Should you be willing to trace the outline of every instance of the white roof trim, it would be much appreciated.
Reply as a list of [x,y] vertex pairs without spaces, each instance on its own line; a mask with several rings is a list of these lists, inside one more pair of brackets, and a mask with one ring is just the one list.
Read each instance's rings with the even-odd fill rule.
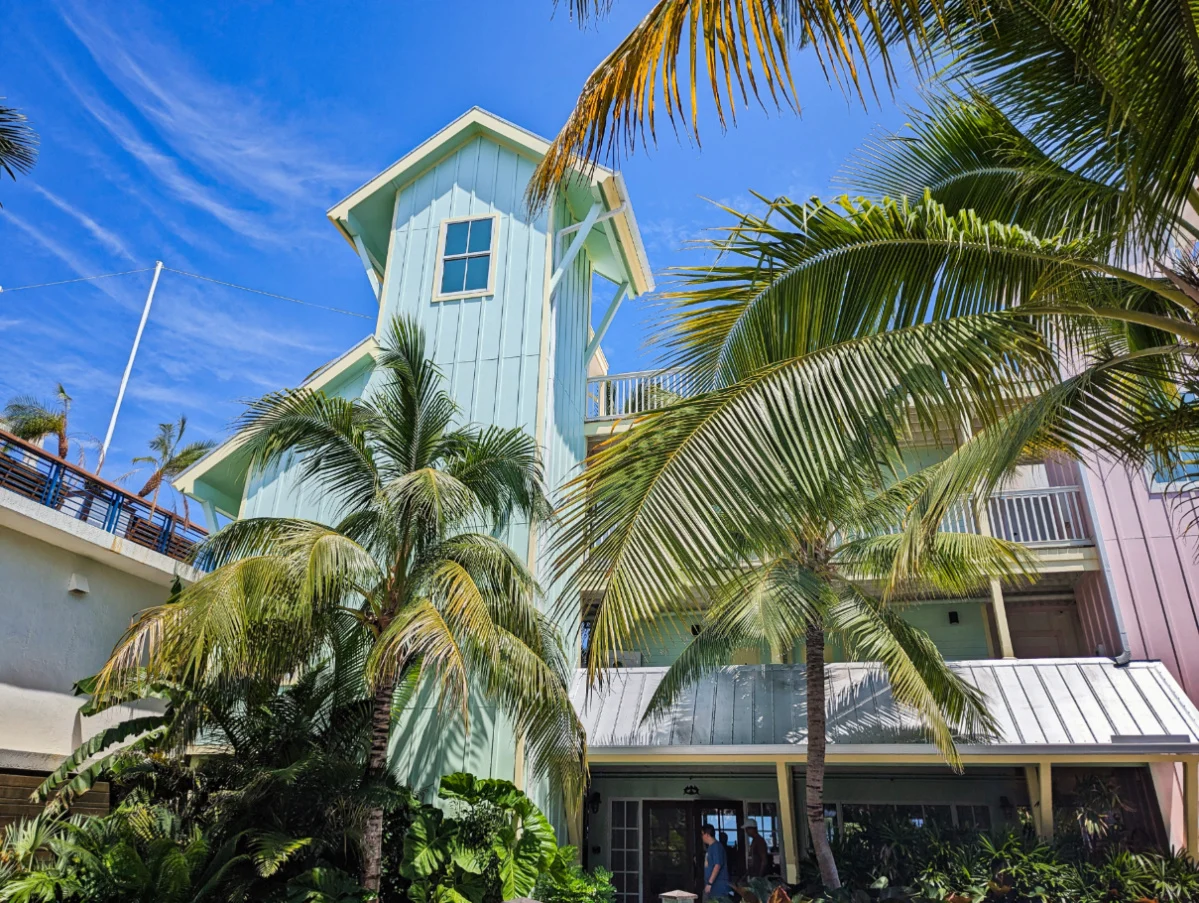
[[[379,344],[371,334],[341,355],[309,374],[300,387],[317,389],[329,384],[351,367],[361,361],[368,352],[373,357],[377,355]],[[174,478],[171,483],[179,492],[192,493],[196,480],[237,450],[243,442],[241,433],[235,433]]]
[[[551,147],[550,141],[498,116],[475,106],[330,208],[326,215],[352,246],[354,229],[350,221],[351,210],[378,192],[389,189],[398,191],[441,154],[441,149],[469,131],[482,131],[540,160]],[[620,173],[597,163],[589,170],[592,184],[597,185],[604,196],[608,210],[625,209],[613,221],[631,269],[631,295],[635,297],[653,291],[655,284],[649,261],[623,178]]]
[[[330,219],[345,220],[351,208],[389,185],[399,188],[409,180],[407,176],[410,170],[421,165],[431,157],[436,155],[440,148],[468,130],[480,128],[539,158],[544,156],[552,142],[501,117],[475,106],[459,117],[330,208],[327,213]],[[596,164],[594,182],[614,174],[612,169]]]

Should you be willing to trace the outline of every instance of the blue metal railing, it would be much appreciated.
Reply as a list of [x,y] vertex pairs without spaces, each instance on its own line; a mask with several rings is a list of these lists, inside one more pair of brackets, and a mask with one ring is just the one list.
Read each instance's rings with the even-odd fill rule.
[[117,536],[177,560],[185,560],[193,546],[207,536],[204,529],[176,515],[70,464],[32,444],[0,430],[0,489],[10,491]]

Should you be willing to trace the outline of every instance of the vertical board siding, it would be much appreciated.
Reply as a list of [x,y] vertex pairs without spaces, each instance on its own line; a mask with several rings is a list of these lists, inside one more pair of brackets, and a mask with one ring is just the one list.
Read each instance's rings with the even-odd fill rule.
[[1193,701],[1199,701],[1199,643],[1199,549],[1194,532],[1186,529],[1186,506],[1179,507],[1179,493],[1152,492],[1147,472],[1128,469],[1107,458],[1087,458],[1085,468],[1094,502],[1093,520],[1103,542],[1111,573],[1111,581],[1134,659],[1161,659]]
[[[477,137],[401,188],[396,204],[393,244],[395,255],[381,310],[381,330],[397,314],[415,318],[426,331],[429,354],[443,372],[459,408],[461,421],[523,429],[533,435],[536,425],[544,285],[547,215],[529,216],[522,199],[535,162],[489,140]],[[399,726],[395,752],[398,774],[407,775],[415,787],[433,787],[441,774],[459,770],[509,779],[515,774],[514,730],[509,720],[474,693],[469,702],[469,736],[452,712],[439,710],[435,693],[424,691]],[[494,295],[439,301],[433,301],[442,221],[498,213],[498,229],[493,239]],[[523,557],[528,545],[528,523],[513,522],[502,536]]]
[[[583,253],[561,280],[550,308],[551,323],[544,323],[548,213],[529,214],[523,196],[536,162],[488,138],[477,137],[449,153],[397,192],[377,334],[381,337],[396,314],[414,318],[425,331],[428,353],[443,373],[460,410],[460,421],[522,429],[533,435],[537,427],[540,369],[546,368],[542,452],[547,481],[553,491],[577,471],[585,455],[583,420],[586,376],[583,361],[590,305],[591,262]],[[469,733],[458,713],[439,706],[436,694],[426,687],[402,714],[391,755],[395,774],[429,797],[443,774],[459,770],[512,779],[515,771],[515,733],[510,722],[474,692],[469,701]],[[494,295],[433,301],[441,227],[443,220],[498,214],[498,229],[493,239]],[[244,509],[245,516],[298,516],[328,521],[335,515],[326,499],[302,485],[294,459],[249,481]],[[523,558],[530,546],[528,523],[514,522],[501,535]],[[365,371],[336,389],[345,397],[369,396],[371,387]],[[561,807],[548,787],[534,786],[530,790],[548,812]],[[544,587],[549,579],[549,557],[542,541],[535,569]],[[557,228],[574,221],[560,201],[555,211]],[[541,361],[542,328],[549,329],[549,359]],[[577,611],[563,625],[577,637]],[[544,604],[554,603],[552,587]]]

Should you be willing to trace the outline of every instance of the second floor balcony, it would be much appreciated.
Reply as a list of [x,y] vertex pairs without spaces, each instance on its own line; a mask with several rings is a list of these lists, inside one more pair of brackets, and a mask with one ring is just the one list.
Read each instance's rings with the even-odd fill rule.
[[96,476],[4,431],[0,431],[0,490],[8,491],[113,535],[176,560],[185,561],[194,545],[206,537],[206,531],[170,510],[156,505]]
[[[947,532],[979,533],[985,525],[991,534],[1009,541],[1050,549],[1093,545],[1093,533],[1081,486],[1069,484],[1011,489],[994,494],[986,501],[984,526],[974,504],[961,504],[951,511],[941,527]],[[612,374],[588,379],[586,420],[597,436],[607,433],[617,421],[657,410],[692,393],[688,377],[680,371],[664,370]]]

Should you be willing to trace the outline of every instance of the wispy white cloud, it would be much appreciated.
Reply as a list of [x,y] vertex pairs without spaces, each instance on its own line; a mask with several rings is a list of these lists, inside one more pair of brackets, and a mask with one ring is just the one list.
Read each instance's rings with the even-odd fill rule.
[[71,217],[86,229],[98,243],[102,245],[114,254],[130,261],[136,259],[125,244],[114,232],[102,226],[93,218],[43,187],[35,183],[29,183],[32,188],[57,208]]
[[[314,203],[335,198],[370,175],[369,170],[343,162],[340,148],[317,136],[326,122],[306,122],[293,112],[278,111],[245,89],[234,89],[203,74],[160,35],[146,33],[144,23],[124,24],[119,32],[80,3],[62,11],[65,22],[113,86],[153,134],[152,139],[128,117],[66,78],[83,105],[128,153],[151,172],[174,197],[209,214],[236,233],[260,243],[298,244],[317,233],[316,228],[297,227],[297,213],[307,220]],[[129,48],[136,42],[136,56]]]
[[[6,222],[22,232],[27,238],[64,263],[78,276],[93,276],[106,271],[75,251],[72,245],[60,241],[43,230],[4,208],[0,208],[0,222]],[[125,307],[131,307],[128,296],[109,280],[103,279],[89,283]]]
[[164,152],[143,137],[135,125],[126,117],[90,91],[68,78],[64,72],[64,80],[81,104],[100,123],[125,151],[146,168],[174,198],[206,212],[232,231],[245,237],[257,240],[270,239],[274,233],[258,215],[226,203],[213,191],[185,172],[177,159]]

